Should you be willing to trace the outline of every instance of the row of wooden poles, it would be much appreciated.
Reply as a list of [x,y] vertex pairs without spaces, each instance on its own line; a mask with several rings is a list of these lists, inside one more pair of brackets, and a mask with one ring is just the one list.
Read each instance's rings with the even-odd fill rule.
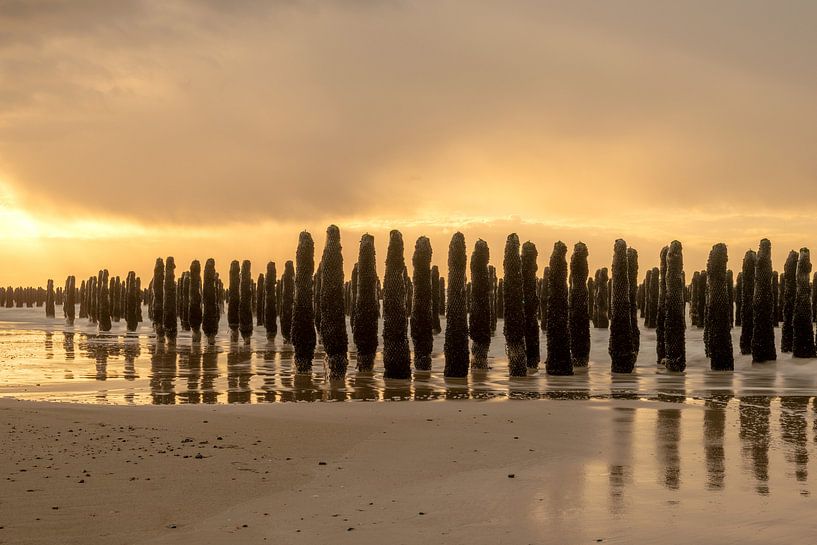
[[640,350],[639,313],[645,326],[656,330],[656,363],[676,372],[685,370],[686,307],[689,303],[692,326],[702,328],[706,354],[714,370],[734,369],[731,327],[741,325],[740,353],[751,354],[754,363],[777,359],[775,328],[782,323],[781,350],[797,357],[815,357],[814,322],[817,310],[808,248],[790,252],[782,275],[772,270],[770,241],[762,240],[757,251],[747,250],[735,282],[724,243],[713,246],[705,270],[695,271],[687,285],[681,243],[675,240],[660,251],[658,266],[647,270],[643,283],[638,283],[638,252],[620,239],[614,242],[612,265],[589,275],[587,246],[576,242],[569,260],[566,244],[556,241],[542,276],[538,275],[536,246],[531,242],[520,243],[516,233],[506,237],[501,278],[491,264],[487,242],[478,239],[468,260],[463,233],[454,233],[448,248],[447,281],[431,263],[432,249],[428,237],[416,239],[409,274],[401,232],[390,232],[384,278],[377,277],[374,238],[366,233],[361,240],[350,280],[345,280],[339,228],[333,225],[327,229],[325,246],[316,268],[313,237],[306,230],[300,234],[294,262],[286,261],[279,279],[274,261],[254,280],[249,260],[231,262],[227,288],[218,276],[213,258],[206,261],[203,274],[198,260],[176,278],[174,258],[156,259],[152,281],[145,289],[132,270],[123,281],[104,270],[77,285],[70,275],[63,289],[54,292],[52,280],[45,290],[46,313],[53,317],[61,298],[67,322],[73,324],[75,307],[103,332],[111,330],[111,322],[125,318],[128,331],[137,331],[144,302],[158,342],[175,342],[179,328],[192,332],[193,342],[201,342],[202,333],[214,345],[225,306],[231,341],[250,341],[255,326],[264,326],[267,339],[273,342],[280,328],[284,342],[293,344],[297,372],[310,373],[317,343],[322,343],[331,377],[343,377],[347,371],[349,348],[346,320],[350,321],[358,371],[371,371],[381,342],[385,377],[409,378],[413,370],[430,371],[434,336],[442,332],[440,316],[445,316],[444,374],[455,378],[488,366],[488,351],[501,318],[510,376],[523,376],[540,367],[540,330],[546,333],[545,369],[549,375],[571,375],[574,369],[589,365],[591,327],[610,329],[608,349],[612,373],[632,373]]

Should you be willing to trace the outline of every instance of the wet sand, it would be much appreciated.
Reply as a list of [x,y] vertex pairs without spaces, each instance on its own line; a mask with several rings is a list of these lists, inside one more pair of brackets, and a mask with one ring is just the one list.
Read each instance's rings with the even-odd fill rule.
[[0,543],[152,544],[307,543],[680,543],[812,543],[815,530],[808,469],[814,458],[814,416],[810,397],[733,397],[720,393],[705,400],[669,397],[667,402],[625,399],[366,403],[297,403],[260,405],[108,406],[0,400],[0,426],[4,431],[0,452]]

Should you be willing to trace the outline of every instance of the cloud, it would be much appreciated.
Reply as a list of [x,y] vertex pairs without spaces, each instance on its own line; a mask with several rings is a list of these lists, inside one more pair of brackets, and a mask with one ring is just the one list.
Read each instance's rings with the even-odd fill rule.
[[440,212],[477,216],[513,215],[540,222],[554,215],[579,223],[591,217],[613,225],[622,212],[676,214],[674,229],[683,230],[690,211],[764,213],[793,207],[816,208],[813,95],[815,75],[808,64],[817,39],[807,24],[815,16],[813,4],[742,2],[726,5],[632,1],[622,5],[575,2],[466,3],[462,2],[135,2],[1,2],[0,23],[0,177],[14,186],[24,207],[74,215],[112,216],[146,224],[205,225],[272,220],[295,224],[340,217],[433,217]]

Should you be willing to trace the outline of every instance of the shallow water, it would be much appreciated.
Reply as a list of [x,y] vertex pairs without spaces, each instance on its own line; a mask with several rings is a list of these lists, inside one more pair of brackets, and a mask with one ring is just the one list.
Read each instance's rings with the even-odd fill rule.
[[[543,365],[528,377],[509,379],[500,322],[489,353],[490,370],[474,372],[466,379],[447,379],[442,376],[444,334],[435,336],[432,372],[417,372],[412,380],[387,380],[382,377],[382,354],[378,354],[373,374],[355,372],[355,352],[350,352],[349,373],[344,381],[331,381],[326,378],[321,347],[317,349],[312,376],[294,375],[292,346],[282,344],[280,334],[274,343],[267,343],[263,327],[256,327],[251,343],[231,343],[225,326],[214,347],[192,344],[189,332],[180,332],[176,345],[157,343],[148,324],[141,324],[137,335],[126,337],[124,321],[114,324],[110,333],[100,334],[84,318],[68,329],[61,319],[46,319],[42,308],[24,309],[0,309],[0,395],[26,399],[125,404],[242,403],[295,401],[410,400],[482,398],[570,398],[581,399],[605,397],[660,399],[711,398],[715,396],[811,396],[817,379],[817,360],[799,360],[780,354],[777,362],[753,366],[749,356],[736,356],[735,372],[712,372],[703,353],[702,329],[687,328],[687,371],[681,374],[669,373],[655,365],[655,330],[641,330],[641,351],[634,374],[612,375],[607,351],[608,331],[592,329],[591,364],[570,377],[553,377],[545,374]],[[545,353],[545,337],[540,338],[543,357]],[[732,331],[736,346],[740,330]]]
[[690,541],[709,543],[813,543],[815,525],[811,518],[812,505],[810,476],[815,460],[815,407],[807,396],[778,397],[746,395],[714,394],[704,400],[668,398],[677,403],[677,408],[665,405],[658,409],[621,405],[599,407],[599,416],[610,428],[597,442],[598,457],[580,464],[566,464],[557,482],[542,483],[542,489],[529,501],[535,518],[550,530],[583,537],[570,542],[591,542],[603,537],[605,543],[674,543]]

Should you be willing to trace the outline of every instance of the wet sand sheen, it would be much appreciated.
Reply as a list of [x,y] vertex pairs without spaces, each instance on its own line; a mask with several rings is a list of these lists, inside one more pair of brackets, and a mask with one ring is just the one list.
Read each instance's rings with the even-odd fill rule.
[[429,543],[590,543],[602,538],[605,543],[676,543],[686,541],[730,543],[806,543],[812,540],[810,467],[814,459],[814,409],[810,398],[717,395],[703,401],[674,397],[668,402],[616,399],[579,401],[511,401],[362,404],[298,404],[161,407],[84,406],[0,400],[0,425],[9,432],[0,452],[4,467],[0,539],[9,543],[50,543],[57,534],[63,543]]
[[[538,372],[528,377],[509,379],[502,334],[494,335],[489,352],[490,370],[471,373],[466,379],[444,379],[443,334],[435,336],[431,372],[415,372],[411,380],[384,380],[381,355],[376,356],[374,373],[358,373],[354,368],[356,355],[350,343],[351,368],[343,381],[328,381],[324,372],[322,347],[318,345],[311,376],[294,375],[292,346],[267,342],[262,328],[255,331],[251,344],[232,343],[222,334],[216,347],[192,344],[189,332],[181,334],[176,346],[156,342],[146,325],[141,328],[138,337],[125,337],[123,323],[115,324],[113,334],[98,336],[87,323],[67,332],[60,321],[46,320],[37,309],[0,309],[0,395],[22,399],[127,404],[257,403],[300,401],[350,401],[512,398],[590,398],[632,394],[655,400],[661,395],[700,397],[714,391],[737,395],[811,395],[817,388],[817,359],[794,359],[788,354],[780,354],[776,363],[752,364],[750,356],[735,355],[735,372],[711,372],[703,350],[702,329],[687,328],[687,372],[669,373],[655,363],[655,330],[641,329],[641,351],[633,374],[612,375],[607,351],[608,329],[591,329],[590,365],[567,377],[545,375],[543,363]],[[740,334],[739,327],[732,330],[735,344]],[[539,339],[544,357],[544,337]]]

